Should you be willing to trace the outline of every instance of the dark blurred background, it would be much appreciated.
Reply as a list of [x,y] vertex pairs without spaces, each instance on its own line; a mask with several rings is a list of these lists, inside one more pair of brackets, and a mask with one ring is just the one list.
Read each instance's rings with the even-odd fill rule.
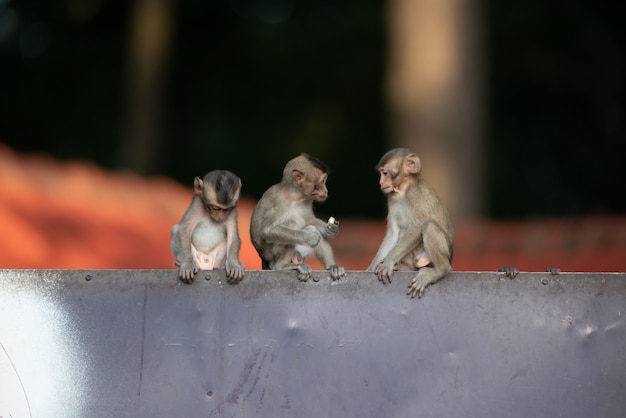
[[[165,175],[191,186],[194,177],[216,168],[231,169],[243,178],[245,195],[258,199],[265,189],[279,180],[285,162],[302,151],[321,157],[332,169],[329,185],[331,196],[321,209],[338,217],[383,217],[385,208],[373,167],[385,150],[398,145],[409,146],[421,155],[427,176],[445,196],[456,215],[468,218],[512,218],[626,213],[626,195],[623,184],[626,177],[626,37],[623,6],[595,1],[520,1],[414,2],[415,22],[408,19],[411,0],[370,1],[358,0],[233,0],[229,1],[117,0],[0,0],[0,141],[21,152],[44,152],[61,160],[89,160],[105,168],[129,170],[145,175]],[[452,69],[439,90],[429,78],[449,73],[440,69]],[[409,70],[437,60],[430,73]],[[416,55],[413,64],[402,64],[407,49]],[[398,95],[416,91],[415,98],[403,101]],[[443,152],[428,154],[439,146]]]

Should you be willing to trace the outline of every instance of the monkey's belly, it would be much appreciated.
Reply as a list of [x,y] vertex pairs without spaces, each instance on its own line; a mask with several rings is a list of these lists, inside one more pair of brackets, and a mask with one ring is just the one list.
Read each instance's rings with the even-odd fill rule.
[[195,263],[200,269],[207,270],[223,267],[226,251],[226,236],[224,228],[218,227],[211,224],[203,223],[197,225],[192,234],[191,241],[191,247],[193,258]]

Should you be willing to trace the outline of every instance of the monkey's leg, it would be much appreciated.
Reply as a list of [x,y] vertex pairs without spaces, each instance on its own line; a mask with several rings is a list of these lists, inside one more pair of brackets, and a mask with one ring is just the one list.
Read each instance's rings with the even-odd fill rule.
[[324,266],[330,272],[331,278],[333,281],[345,276],[345,272],[344,268],[335,264],[332,248],[326,240],[322,239],[318,245],[312,250],[315,256]]
[[180,253],[181,249],[180,238],[180,224],[175,224],[171,229],[171,233],[170,248],[173,255],[175,259],[174,265],[179,268],[182,264],[179,258]]
[[183,240],[181,236],[183,233],[183,227],[179,224],[175,224],[171,230],[171,239],[170,244],[172,253],[175,259],[174,265],[179,268],[178,274],[181,280],[185,283],[190,284],[193,282],[195,274],[197,273],[197,268],[194,263],[193,258],[191,255],[191,248],[184,248],[183,244]]
[[409,286],[407,294],[413,298],[417,295],[420,299],[425,292],[425,288],[439,280],[449,272],[451,271],[451,256],[447,239],[445,233],[442,228],[434,222],[430,221],[424,224],[422,232],[424,249],[425,255],[421,257],[427,257],[431,262],[427,266],[420,268],[418,273]]
[[303,263],[304,261],[305,260],[313,255],[313,250],[311,247],[303,245],[296,245],[294,252],[294,253],[291,259],[291,263]]
[[290,246],[283,247],[282,252],[276,260],[275,262],[270,264],[270,268],[277,270],[296,270],[298,273],[298,280],[305,282],[309,279],[312,271],[311,267],[307,264],[302,262],[298,263],[292,262],[292,258],[296,256],[295,255],[296,250]]

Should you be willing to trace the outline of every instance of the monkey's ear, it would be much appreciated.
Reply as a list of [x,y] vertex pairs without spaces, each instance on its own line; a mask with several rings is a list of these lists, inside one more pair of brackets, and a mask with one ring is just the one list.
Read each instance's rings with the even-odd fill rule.
[[203,187],[203,181],[201,178],[197,177],[195,177],[194,182],[194,190],[195,194],[200,195],[202,195]]
[[292,177],[294,185],[299,186],[301,186],[305,179],[305,175],[302,171],[295,169],[292,172]]
[[419,173],[421,169],[421,162],[419,158],[415,153],[408,155],[405,159],[404,164],[407,171],[407,173],[414,174]]

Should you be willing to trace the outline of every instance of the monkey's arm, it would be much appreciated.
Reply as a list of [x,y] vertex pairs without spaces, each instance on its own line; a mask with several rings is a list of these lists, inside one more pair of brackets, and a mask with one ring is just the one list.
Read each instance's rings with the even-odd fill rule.
[[238,231],[237,214],[235,210],[230,216],[233,218],[228,221],[226,236],[227,234],[227,248],[225,266],[227,279],[228,283],[233,284],[239,283],[242,279],[244,275],[244,271],[245,267],[239,259],[239,253],[241,245],[241,240]]
[[368,271],[374,271],[377,266],[383,261],[394,245],[398,241],[399,229],[395,222],[389,222],[386,233],[381,244],[377,253],[374,257],[367,270]]
[[411,234],[410,230],[403,233],[398,232],[398,240],[389,251],[385,257],[375,266],[374,270],[382,284],[391,283],[395,265],[399,260],[419,245],[421,241],[421,230],[417,233]]
[[311,223],[319,232],[325,239],[332,239],[336,237],[339,231],[339,224],[336,222],[330,223],[322,220],[318,218],[312,217]]
[[332,248],[328,242],[324,240],[321,240],[318,246],[314,248],[314,253],[316,257],[324,266],[330,272],[332,280],[337,280],[345,275],[345,271],[343,267],[336,264],[333,253]]
[[193,222],[196,218],[195,213],[197,203],[194,197],[190,206],[179,224],[174,226],[172,229],[171,250],[176,260],[175,265],[179,267],[179,276],[184,283],[192,283],[194,275],[198,272],[194,262],[191,247],[191,237],[197,222]]
[[298,244],[305,244],[311,247],[317,246],[322,238],[320,233],[304,229],[298,229],[290,228],[284,225],[275,225],[264,229],[262,236],[265,242],[273,244],[286,245],[290,245],[294,246]]

